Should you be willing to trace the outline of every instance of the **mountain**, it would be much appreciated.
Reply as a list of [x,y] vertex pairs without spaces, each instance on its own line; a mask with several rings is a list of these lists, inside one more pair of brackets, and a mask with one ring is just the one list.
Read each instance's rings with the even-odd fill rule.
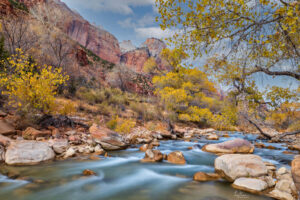
[[[36,44],[32,47],[30,53],[38,60],[42,63],[50,64],[56,66],[64,65],[65,71],[72,77],[83,78],[89,80],[95,80],[101,84],[108,82],[108,75],[125,67],[133,74],[144,74],[143,69],[143,65],[150,57],[154,57],[157,62],[159,67],[163,69],[169,69],[168,65],[164,64],[160,56],[161,50],[166,47],[163,41],[153,38],[149,38],[142,46],[137,48],[129,41],[120,43],[114,35],[103,29],[95,26],[86,20],[76,12],[72,10],[64,3],[59,0],[1,0],[0,7],[0,14],[4,16],[11,15],[19,17],[19,19],[26,20],[26,24],[29,24],[30,35],[37,35]],[[55,51],[60,48],[52,48],[56,44],[62,46],[61,51],[65,49],[65,58],[63,61],[59,59],[62,52],[50,52],[51,48]],[[60,61],[55,62],[55,59]]]

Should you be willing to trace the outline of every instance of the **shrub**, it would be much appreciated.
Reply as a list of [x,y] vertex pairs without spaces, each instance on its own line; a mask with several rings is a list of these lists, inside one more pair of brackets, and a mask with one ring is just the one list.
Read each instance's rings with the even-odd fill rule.
[[76,112],[76,108],[74,103],[70,102],[66,102],[68,103],[64,103],[63,107],[59,110],[59,114],[62,115],[67,115],[65,116],[70,115],[71,115],[75,113]]
[[131,130],[135,127],[136,123],[136,121],[132,119],[126,119],[120,118],[117,116],[113,116],[111,120],[106,123],[106,126],[110,129],[115,131],[119,133],[127,134],[131,132]]
[[62,68],[57,68],[55,69],[50,66],[45,65],[43,66],[38,66],[37,64],[33,63],[30,64],[28,60],[28,56],[24,55],[21,49],[17,49],[17,54],[10,57],[5,60],[1,61],[4,67],[3,71],[0,74],[0,85],[2,88],[2,94],[8,96],[8,105],[13,107],[20,111],[24,108],[28,108],[28,110],[32,112],[33,110],[40,111],[44,113],[50,113],[54,103],[57,92],[58,86],[64,84],[68,78],[68,76],[62,74]]

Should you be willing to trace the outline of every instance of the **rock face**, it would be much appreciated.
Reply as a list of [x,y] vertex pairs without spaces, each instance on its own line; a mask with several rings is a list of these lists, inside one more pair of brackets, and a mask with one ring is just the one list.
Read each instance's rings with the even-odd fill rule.
[[99,143],[104,150],[117,150],[124,149],[128,147],[128,145],[119,134],[108,129],[103,127],[98,127],[98,126],[94,124],[95,125],[91,126],[89,130],[92,137],[97,143]]
[[123,54],[129,51],[135,50],[136,48],[132,43],[130,40],[126,40],[128,41],[124,41],[119,44],[120,45],[121,53]]
[[149,149],[145,152],[145,155],[144,159],[140,160],[143,162],[161,162],[163,159],[163,154],[158,150],[153,150]]
[[237,189],[242,190],[248,192],[250,192],[257,193],[267,189],[268,188],[268,184],[264,181],[259,179],[251,178],[239,178],[235,180],[232,186]]
[[13,126],[4,120],[0,120],[0,134],[5,135],[9,135],[15,133],[15,130]]
[[161,40],[154,38],[149,38],[144,42],[143,46],[147,47],[149,49],[150,55],[151,56],[156,58],[160,56],[161,51],[167,47],[165,43]]
[[143,67],[145,62],[150,58],[150,54],[148,48],[140,48],[124,53],[121,57],[121,63],[125,64],[128,67],[135,72],[139,73],[143,72]]
[[13,9],[9,1],[7,0],[2,0],[0,3],[0,14],[6,15],[12,12]]
[[90,23],[85,20],[78,18],[74,18],[67,24],[67,28],[66,33],[74,40],[78,42],[86,48],[92,51],[101,58],[117,65],[120,61],[120,57],[121,53],[118,40],[114,36],[108,32],[91,25]]
[[15,142],[10,144],[10,145],[7,149],[5,156],[5,160],[6,164],[11,165],[32,165],[40,163],[40,162],[54,159],[55,155],[54,151],[47,145],[49,144],[45,142],[29,141],[17,141]]
[[232,154],[226,154],[215,159],[215,171],[228,180],[232,182],[238,178],[243,177],[258,177],[263,176],[268,174],[268,170],[266,166],[260,157],[256,155],[233,154]]
[[[294,160],[292,162],[292,174],[295,185],[298,191],[300,191],[300,156],[296,156]],[[298,192],[299,194],[298,194],[300,198],[300,193],[300,192]]]
[[204,146],[202,150],[207,152],[216,153],[225,153],[229,154],[236,153],[253,153],[254,149],[254,147],[251,143],[246,140],[242,139],[236,139],[228,141],[222,143],[214,144],[209,144]]
[[219,174],[213,173],[206,173],[202,172],[198,172],[194,174],[193,179],[196,181],[204,182],[206,181],[210,181],[217,180],[221,178]]
[[186,161],[182,152],[178,151],[174,151],[176,152],[170,152],[172,153],[168,154],[167,159],[168,162],[175,164],[182,164],[180,165],[186,164]]

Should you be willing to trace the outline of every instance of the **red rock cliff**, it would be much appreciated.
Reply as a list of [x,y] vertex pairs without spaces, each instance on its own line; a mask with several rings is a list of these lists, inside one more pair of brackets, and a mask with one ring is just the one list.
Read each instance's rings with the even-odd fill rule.
[[127,52],[121,56],[121,62],[134,71],[139,73],[143,72],[143,67],[145,62],[149,59],[150,55],[148,48],[143,47],[145,48],[138,48],[138,49]]

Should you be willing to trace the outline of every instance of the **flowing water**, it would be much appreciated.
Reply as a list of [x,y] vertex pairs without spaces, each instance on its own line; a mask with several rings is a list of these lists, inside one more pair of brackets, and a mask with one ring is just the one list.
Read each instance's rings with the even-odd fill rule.
[[[195,182],[192,180],[193,174],[199,171],[208,172],[214,172],[214,159],[217,157],[213,154],[204,152],[196,148],[190,150],[187,148],[198,144],[201,146],[207,143],[221,142],[235,138],[244,138],[250,141],[263,142],[256,139],[255,135],[244,134],[236,132],[230,134],[230,138],[222,138],[218,141],[208,141],[203,138],[199,139],[193,139],[191,143],[179,140],[173,141],[161,141],[158,149],[165,154],[177,150],[182,151],[187,161],[187,165],[174,165],[166,162],[158,163],[141,163],[140,160],[144,157],[144,153],[139,151],[138,147],[116,152],[110,152],[107,158],[99,156],[101,160],[92,160],[88,157],[75,158],[65,161],[58,161],[49,163],[45,163],[37,166],[15,167],[9,167],[4,165],[0,165],[0,172],[7,172],[20,174],[24,177],[30,177],[24,180],[12,180],[0,174],[0,200],[95,200],[105,199],[116,200],[125,200],[129,199],[136,200],[166,200],[170,199],[179,200],[253,200],[271,199],[266,197],[258,196],[236,190],[231,187],[227,181]],[[272,144],[264,143],[278,148],[277,150],[261,149],[256,149],[254,153],[261,156],[266,161],[274,163],[278,167],[284,166],[288,168],[291,161],[294,155],[289,155],[281,153],[288,148],[283,144]],[[83,177],[81,172],[86,169],[90,169],[97,173],[97,176]]]

